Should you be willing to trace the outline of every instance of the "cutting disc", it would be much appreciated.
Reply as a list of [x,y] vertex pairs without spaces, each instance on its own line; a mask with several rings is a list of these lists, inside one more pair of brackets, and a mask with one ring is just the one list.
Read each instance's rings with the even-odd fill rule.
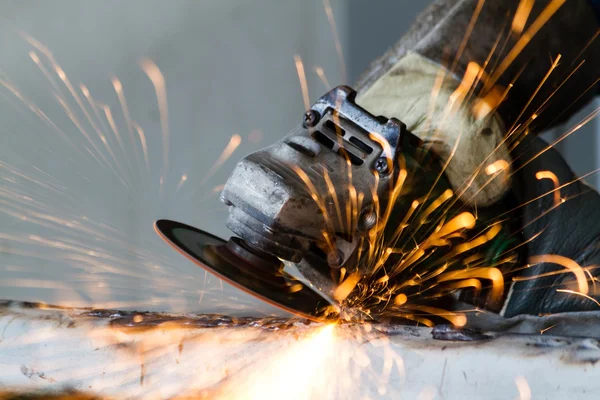
[[[167,220],[158,220],[155,224],[156,231],[165,241],[189,259],[201,267],[236,287],[262,300],[299,316],[313,320],[322,321],[332,310],[332,303],[319,293],[284,271],[282,267],[274,268],[272,263],[262,263],[260,259],[244,250],[244,242],[237,238],[233,238],[228,242],[201,230],[178,222]],[[250,257],[240,257],[240,253],[248,253]],[[277,259],[276,265],[281,265]]]

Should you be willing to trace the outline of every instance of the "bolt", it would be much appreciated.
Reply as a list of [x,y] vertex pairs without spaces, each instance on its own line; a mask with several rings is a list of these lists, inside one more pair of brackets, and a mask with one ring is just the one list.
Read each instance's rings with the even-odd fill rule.
[[313,110],[309,110],[304,114],[303,119],[303,125],[305,128],[314,127],[318,122],[320,118],[319,114],[315,111]]
[[387,174],[389,169],[388,164],[388,159],[385,157],[379,157],[375,162],[374,167],[377,172],[381,175],[385,175]]

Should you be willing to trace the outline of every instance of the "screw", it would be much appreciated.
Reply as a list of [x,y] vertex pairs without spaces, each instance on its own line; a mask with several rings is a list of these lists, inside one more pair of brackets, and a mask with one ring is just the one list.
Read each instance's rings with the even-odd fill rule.
[[385,157],[379,157],[375,162],[374,167],[377,172],[381,175],[385,175],[387,174],[389,169],[388,164],[388,159]]
[[304,114],[303,119],[303,125],[305,128],[314,127],[318,122],[320,118],[319,114],[315,111],[313,110],[309,110]]

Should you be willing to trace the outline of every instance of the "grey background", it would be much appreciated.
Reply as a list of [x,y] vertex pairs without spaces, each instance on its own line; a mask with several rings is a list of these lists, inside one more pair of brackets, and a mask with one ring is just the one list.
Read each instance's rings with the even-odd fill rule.
[[[169,218],[192,224],[226,239],[229,233],[224,225],[226,209],[211,190],[225,181],[237,158],[276,140],[297,124],[304,108],[293,56],[298,53],[305,63],[311,102],[327,90],[314,71],[315,65],[323,68],[331,85],[353,82],[367,65],[394,43],[428,1],[380,0],[376,2],[331,0],[345,61],[341,63],[321,0],[275,2],[266,0],[126,1],[18,1],[1,1],[0,78],[36,104],[58,129],[41,120],[6,87],[0,88],[0,180],[0,297],[71,305],[207,312],[271,313],[275,310],[208,276],[161,241],[151,227],[156,218]],[[115,137],[109,143],[124,172],[115,174],[81,150],[91,145],[62,109],[54,94],[61,93],[96,146],[103,148],[98,136],[62,82],[57,90],[27,55],[34,48],[22,37],[24,32],[46,45],[76,88],[84,82],[96,100],[110,107],[124,142],[122,150]],[[154,88],[137,63],[145,57],[154,61],[163,73],[167,84],[170,135],[168,172],[161,191],[162,146],[161,125]],[[578,173],[583,174],[597,168],[596,124],[592,123],[560,145]],[[110,81],[114,75],[122,82],[130,115],[146,132],[150,169],[145,168],[139,143],[129,144],[126,119]],[[242,137],[240,148],[209,179],[205,178],[234,133]],[[562,128],[546,135],[550,138],[564,132]],[[130,188],[120,182],[119,177],[130,182]],[[189,179],[179,186],[183,174]],[[105,120],[107,136],[112,135]],[[595,176],[587,180],[598,184]],[[61,135],[73,141],[73,147]]]

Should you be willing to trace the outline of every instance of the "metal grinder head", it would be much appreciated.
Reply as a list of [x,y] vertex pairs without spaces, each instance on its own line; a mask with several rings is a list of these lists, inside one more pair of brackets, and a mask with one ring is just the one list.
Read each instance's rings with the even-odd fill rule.
[[[420,218],[408,241],[403,237],[391,244],[401,250],[415,245],[439,228],[438,221],[452,218],[465,208],[457,201],[450,207],[432,207],[434,202],[451,188],[444,176],[442,164],[432,152],[398,120],[373,115],[355,103],[356,94],[350,87],[340,86],[325,94],[304,115],[302,123],[288,135],[270,146],[246,156],[235,166],[221,194],[222,201],[230,207],[226,226],[238,236],[226,243],[194,228],[169,221],[157,221],[156,230],[170,243],[198,264],[238,287],[282,308],[311,319],[336,318],[342,310],[338,301],[334,300],[334,291],[339,285],[339,277],[353,273],[368,275],[370,271],[360,271],[373,266],[362,261],[365,254],[391,237],[419,198],[421,208],[428,210],[427,218]],[[284,271],[282,261],[295,266],[308,281],[301,282]],[[429,264],[442,263],[451,250],[437,250],[437,256],[428,258]],[[486,210],[480,210],[477,224],[487,228]],[[390,262],[398,262],[398,257],[389,257]],[[503,212],[502,208],[496,207],[494,213]]]
[[287,261],[313,264],[312,256],[321,256],[326,266],[342,267],[356,249],[360,238],[365,236],[377,219],[375,209],[384,207],[388,191],[397,172],[397,153],[403,135],[410,135],[411,139],[418,140],[407,132],[404,124],[397,120],[373,116],[354,102],[356,93],[348,87],[339,86],[320,98],[304,115],[303,122],[287,136],[270,146],[247,156],[238,163],[225,185],[221,195],[221,200],[230,206],[226,226],[252,246]]

